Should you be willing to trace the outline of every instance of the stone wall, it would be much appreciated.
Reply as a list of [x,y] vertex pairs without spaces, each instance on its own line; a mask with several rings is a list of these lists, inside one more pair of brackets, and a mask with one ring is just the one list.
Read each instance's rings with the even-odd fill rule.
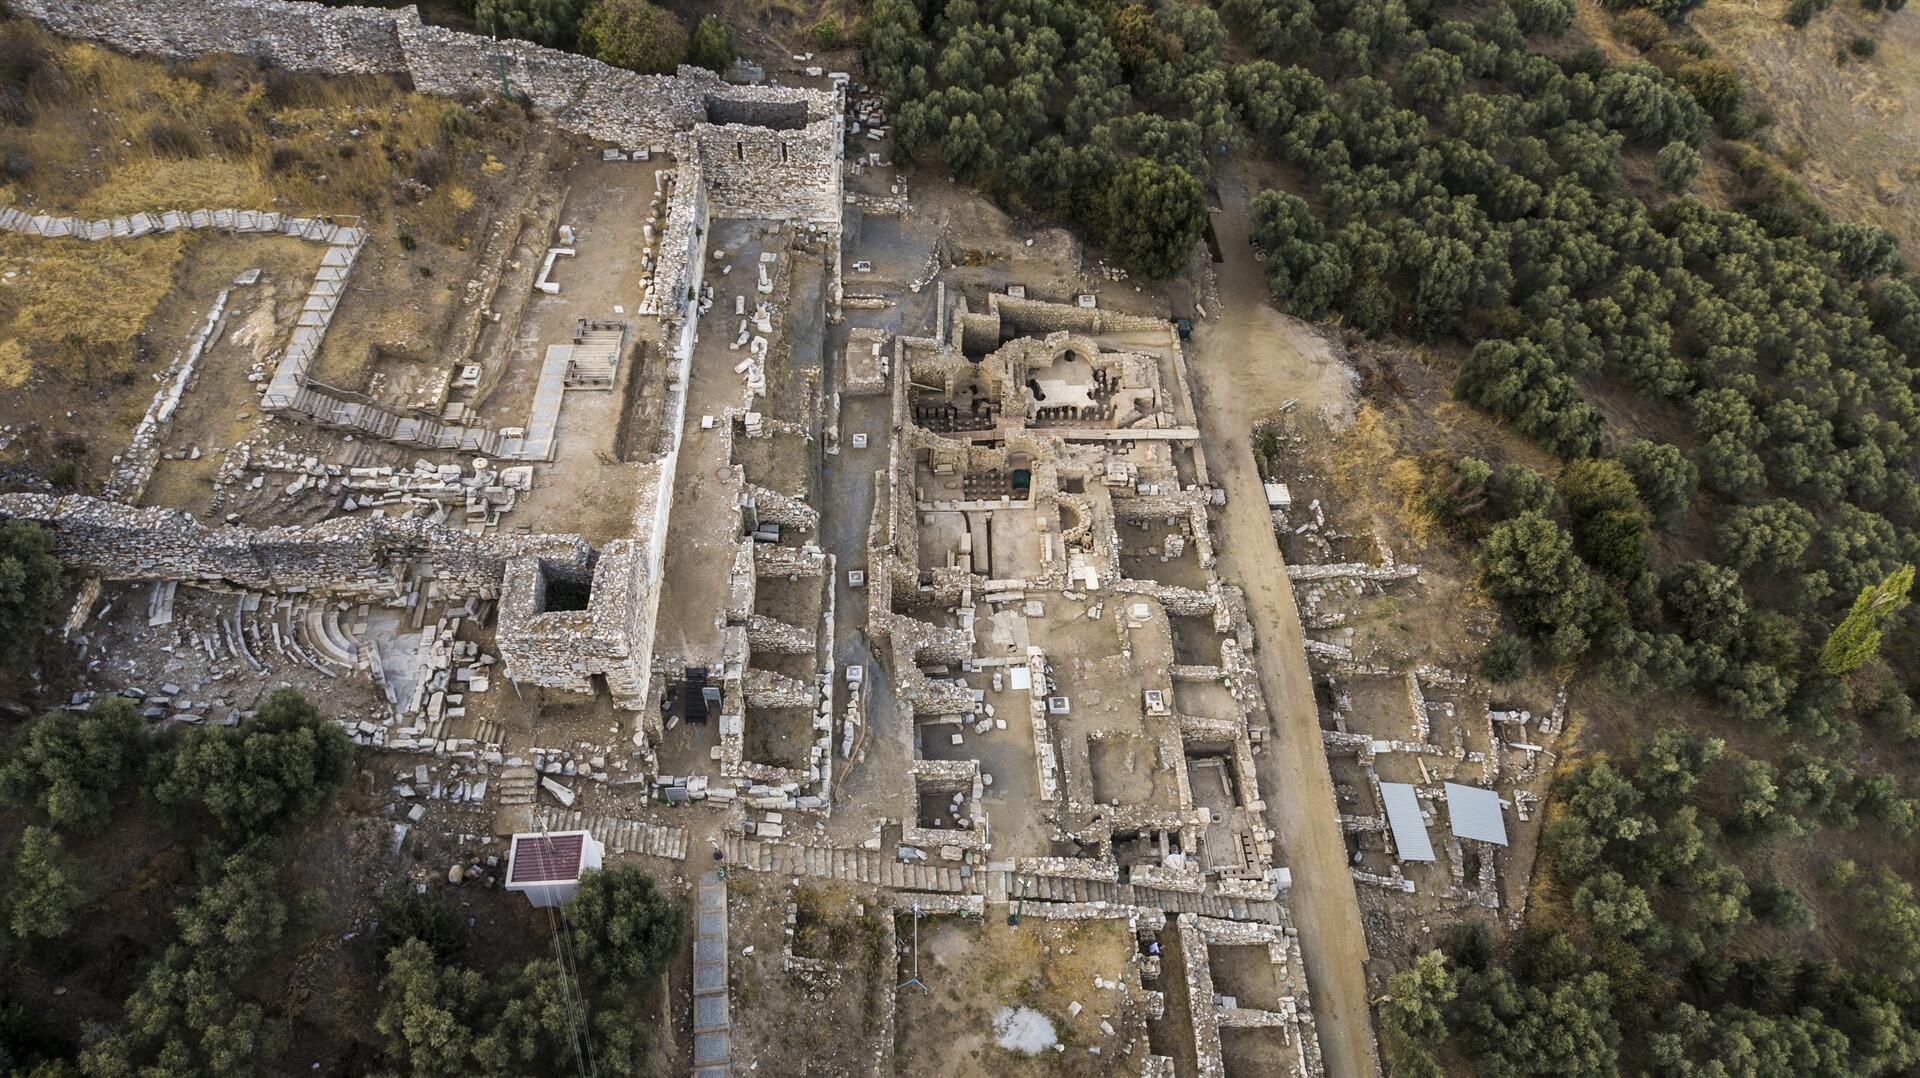
[[1002,293],[990,293],[986,300],[989,314],[1008,324],[1017,335],[1035,336],[1064,330],[1083,333],[1158,330],[1172,335],[1172,325],[1163,319],[1032,299],[1010,297]]
[[1187,1020],[1192,1029],[1199,1078],[1226,1078],[1226,1073],[1207,945],[1194,914],[1184,913],[1177,918],[1178,947],[1183,963],[1184,991],[1180,993],[1187,1007]]
[[[497,639],[509,676],[551,688],[592,693],[592,677],[603,676],[616,706],[630,711],[644,708],[649,690],[652,646],[664,549],[662,509],[671,485],[671,458],[633,468],[633,484],[638,492],[630,537],[610,542],[588,565],[570,567],[537,557],[518,557],[508,568],[499,609]],[[546,611],[546,579],[570,574],[591,581],[586,610]]]
[[193,383],[208,343],[224,313],[232,289],[223,289],[218,294],[201,329],[184,353],[176,357],[163,376],[162,385],[136,429],[128,449],[115,459],[115,466],[104,487],[104,495],[119,501],[136,502],[141,498],[157,467],[162,449],[162,441],[171,428],[171,421],[184,394]]
[[742,546],[749,552],[754,574],[765,577],[819,577],[826,573],[826,554],[815,546],[790,547],[746,541]]
[[707,230],[709,214],[704,177],[696,161],[684,159],[679,163],[668,204],[667,220],[654,271],[655,304],[662,323],[661,346],[670,353],[690,355],[697,319],[687,317],[692,305],[687,296],[696,289],[704,261],[701,257],[701,238]]
[[816,635],[812,630],[758,614],[750,614],[745,624],[747,640],[752,651],[761,653],[803,655],[816,651]]
[[414,9],[338,8],[287,0],[121,0],[12,0],[9,6],[17,14],[28,16],[67,36],[97,40],[121,49],[173,58],[186,58],[217,51],[257,56],[287,69],[341,74],[396,73],[407,69],[397,26],[403,21],[419,22]]
[[701,69],[683,68],[677,76],[644,75],[605,65],[596,60],[516,41],[500,41],[421,24],[411,9],[394,13],[406,71],[419,92],[448,96],[496,93],[501,89],[503,69],[507,85],[515,94],[525,96],[564,129],[637,149],[664,148],[675,131],[686,130],[703,118],[703,99],[708,90],[722,85],[716,76]]
[[[736,124],[698,126],[695,137],[709,186],[709,194],[716,215],[759,219],[778,218],[839,227],[841,209],[838,158],[843,139],[841,118],[838,113],[798,130],[782,130]],[[822,168],[822,161],[833,162],[835,168]]]
[[54,497],[32,494],[0,495],[0,517],[33,520],[46,526],[54,533],[56,554],[70,568],[109,580],[170,580],[258,591],[306,590],[310,592],[373,599],[399,598],[405,587],[405,573],[410,564],[425,563],[444,594],[498,596],[509,561],[531,557],[583,572],[593,557],[590,545],[578,535],[481,536],[414,517],[359,516],[335,519],[307,527],[207,527],[182,510],[136,507],[84,496]]
[[757,521],[761,524],[774,523],[786,528],[804,532],[811,532],[818,526],[818,511],[799,498],[756,485],[747,485],[746,492],[751,497]]

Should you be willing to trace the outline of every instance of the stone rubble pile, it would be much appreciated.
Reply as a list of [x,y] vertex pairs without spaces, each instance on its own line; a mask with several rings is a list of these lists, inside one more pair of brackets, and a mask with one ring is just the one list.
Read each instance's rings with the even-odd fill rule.
[[[422,459],[406,470],[387,466],[358,467],[322,462],[316,456],[273,449],[251,452],[246,465],[257,472],[291,474],[296,477],[284,486],[287,497],[309,490],[321,490],[330,496],[342,498],[340,509],[349,512],[368,510],[384,513],[396,509],[400,515],[424,516],[430,523],[443,524],[455,513],[462,513],[465,524],[493,527],[515,506],[518,495],[532,488],[533,470],[530,465],[499,466],[487,457],[472,458],[470,475],[457,464],[438,464]],[[257,475],[248,483],[250,489],[261,489],[268,483],[264,475]]]

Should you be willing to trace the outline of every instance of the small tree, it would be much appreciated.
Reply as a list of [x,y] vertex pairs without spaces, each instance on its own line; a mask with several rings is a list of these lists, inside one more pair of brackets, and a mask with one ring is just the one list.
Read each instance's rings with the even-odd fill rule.
[[1664,514],[1684,506],[1694,493],[1698,483],[1698,470],[1676,446],[1637,438],[1621,448],[1616,457],[1630,475],[1642,502],[1657,514]]
[[677,18],[646,0],[596,0],[580,22],[580,41],[584,51],[609,64],[645,73],[672,73],[686,55],[688,42],[686,30]]
[[1490,641],[1479,657],[1478,666],[1481,675],[1496,684],[1506,684],[1519,680],[1529,672],[1532,661],[1531,646],[1525,639],[1511,634],[1503,633]]
[[1777,574],[1797,571],[1812,543],[1816,525],[1815,518],[1803,507],[1784,499],[1774,499],[1733,509],[1716,529],[1717,537],[1729,563],[1742,572],[1757,565]]
[[316,814],[333,800],[351,772],[351,747],[341,727],[324,717],[296,691],[275,691],[253,721],[237,728],[201,727],[189,732],[164,765],[152,792],[161,805],[201,810],[230,837],[242,842],[259,835],[274,833]]
[[1886,965],[1897,971],[1899,979],[1911,983],[1920,973],[1920,904],[1916,904],[1913,886],[1889,871],[1883,870],[1876,882],[1864,889],[1862,896],[1865,904],[1863,915],[1864,927],[1874,941],[1874,951]]
[[1915,571],[1913,565],[1904,565],[1876,584],[1863,589],[1850,611],[1832,631],[1821,651],[1819,662],[1823,672],[1836,675],[1848,673],[1858,669],[1877,655],[1880,647],[1883,625],[1887,618],[1907,605]]
[[578,19],[584,0],[473,0],[472,7],[475,21],[483,31],[505,38],[521,39],[554,48],[571,48],[575,40]]
[[1636,49],[1645,53],[1666,40],[1668,31],[1665,21],[1645,8],[1634,7],[1616,16],[1613,21],[1613,28],[1618,36]]
[[1401,73],[1402,83],[1408,95],[1419,106],[1436,109],[1442,108],[1458,95],[1464,78],[1462,60],[1450,53],[1438,48],[1427,48],[1415,54],[1403,65]]
[[1650,517],[1641,502],[1635,482],[1621,462],[1603,459],[1584,459],[1572,461],[1562,473],[1559,487],[1570,517],[1577,548],[1593,565],[1610,575],[1623,579],[1632,577],[1644,567],[1646,559],[1645,545],[1651,529]]
[[1744,634],[1750,611],[1737,574],[1722,566],[1698,560],[1679,563],[1661,582],[1661,594],[1669,613],[1691,640],[1724,648],[1731,646]]
[[277,873],[272,864],[258,856],[242,853],[230,857],[222,864],[219,877],[199,891],[192,903],[176,911],[182,944],[191,950],[195,967],[220,971],[227,976],[237,976],[268,955],[283,933],[287,919],[287,911],[276,892]]
[[1572,900],[1575,909],[1584,914],[1597,931],[1610,938],[1633,940],[1647,935],[1659,921],[1644,889],[1629,882],[1615,870],[1604,870],[1587,878],[1573,893]]
[[1797,28],[1804,28],[1811,20],[1813,15],[1830,7],[1831,0],[1791,0],[1786,12],[1785,21]]
[[1396,1065],[1395,1071],[1405,1068],[1416,1074],[1442,1074],[1426,1053],[1447,1037],[1446,1010],[1458,994],[1444,954],[1435,949],[1420,956],[1411,967],[1394,975],[1389,982],[1387,996],[1380,1007],[1380,1020],[1391,1061]]
[[488,1030],[496,1024],[485,978],[476,971],[442,965],[425,942],[415,938],[387,953],[382,987],[384,1000],[373,1027],[383,1040],[386,1058],[410,1074],[439,1076],[470,1073]]
[[1674,75],[1675,80],[1688,91],[1706,112],[1717,120],[1724,121],[1739,107],[1744,96],[1744,87],[1737,71],[1726,61],[1715,59],[1701,59],[1681,65]]
[[1572,23],[1576,6],[1569,0],[1508,0],[1508,7],[1521,29],[1527,32],[1557,35],[1565,31]]
[[691,65],[708,69],[718,74],[724,74],[736,57],[732,27],[722,19],[713,15],[706,15],[699,20],[691,36],[688,48],[688,61]]
[[1641,747],[1636,783],[1652,800],[1672,804],[1684,800],[1701,781],[1707,768],[1724,754],[1725,742],[1718,738],[1702,739],[1678,728],[1666,727]]
[[1171,278],[1184,268],[1206,225],[1206,206],[1199,182],[1182,168],[1145,158],[1136,160],[1114,178],[1105,193],[1104,206],[1105,230],[1108,241],[1128,266],[1157,281]]
[[420,892],[404,881],[390,887],[381,895],[376,946],[383,961],[389,952],[411,940],[420,940],[428,946],[437,960],[445,964],[465,958],[469,945],[469,935],[463,914],[452,905],[440,890]]
[[37,652],[38,639],[63,588],[62,565],[54,554],[53,536],[46,528],[28,521],[10,519],[0,523],[0,646],[14,662],[29,663]]
[[1562,508],[1558,490],[1550,479],[1526,465],[1511,463],[1504,466],[1489,484],[1489,492],[1496,510],[1501,517],[1513,517],[1529,512],[1551,517],[1558,514]]
[[86,713],[53,711],[31,721],[16,736],[0,765],[0,797],[41,808],[54,826],[84,833],[96,832],[108,823],[116,796],[131,786],[142,768],[153,743],[129,699],[114,697],[101,701]]
[[1655,156],[1655,174],[1662,188],[1670,193],[1680,193],[1687,189],[1697,177],[1702,167],[1701,156],[1696,149],[1684,141],[1676,140],[1666,144]]
[[74,917],[84,898],[79,867],[65,850],[59,836],[49,828],[30,826],[22,831],[8,890],[10,902],[9,923],[14,936],[23,939],[49,939],[66,935],[74,927]]
[[567,913],[581,939],[587,963],[595,973],[619,984],[634,985],[660,974],[682,943],[686,928],[679,905],[658,890],[653,879],[636,868],[625,866],[586,874]]
[[1481,547],[1479,559],[1481,582],[1525,631],[1547,635],[1549,650],[1558,658],[1575,658],[1586,650],[1603,617],[1604,598],[1586,566],[1575,553],[1571,537],[1552,520],[1528,511],[1495,527]]
[[1736,832],[1751,836],[1763,836],[1782,829],[1798,831],[1798,821],[1780,812],[1780,793],[1774,768],[1766,760],[1748,759],[1739,764],[1734,771],[1734,811],[1728,825]]

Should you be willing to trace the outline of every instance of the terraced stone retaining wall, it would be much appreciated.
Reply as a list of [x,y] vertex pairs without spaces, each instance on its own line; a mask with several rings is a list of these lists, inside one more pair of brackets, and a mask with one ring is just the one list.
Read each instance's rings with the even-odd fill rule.
[[360,516],[333,519],[307,527],[208,527],[179,509],[134,507],[90,496],[0,495],[0,518],[26,519],[45,525],[54,534],[56,555],[72,569],[107,580],[168,580],[267,592],[299,591],[378,600],[402,596],[409,566],[425,566],[444,594],[498,597],[508,563],[529,556],[584,572],[591,563],[592,547],[578,535],[481,536],[414,517]]

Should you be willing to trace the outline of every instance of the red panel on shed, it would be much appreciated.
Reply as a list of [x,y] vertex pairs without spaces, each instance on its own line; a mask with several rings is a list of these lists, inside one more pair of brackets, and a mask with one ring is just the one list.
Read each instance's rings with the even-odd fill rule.
[[537,883],[575,880],[580,876],[584,835],[574,834],[558,836],[519,836],[515,838],[510,883]]

